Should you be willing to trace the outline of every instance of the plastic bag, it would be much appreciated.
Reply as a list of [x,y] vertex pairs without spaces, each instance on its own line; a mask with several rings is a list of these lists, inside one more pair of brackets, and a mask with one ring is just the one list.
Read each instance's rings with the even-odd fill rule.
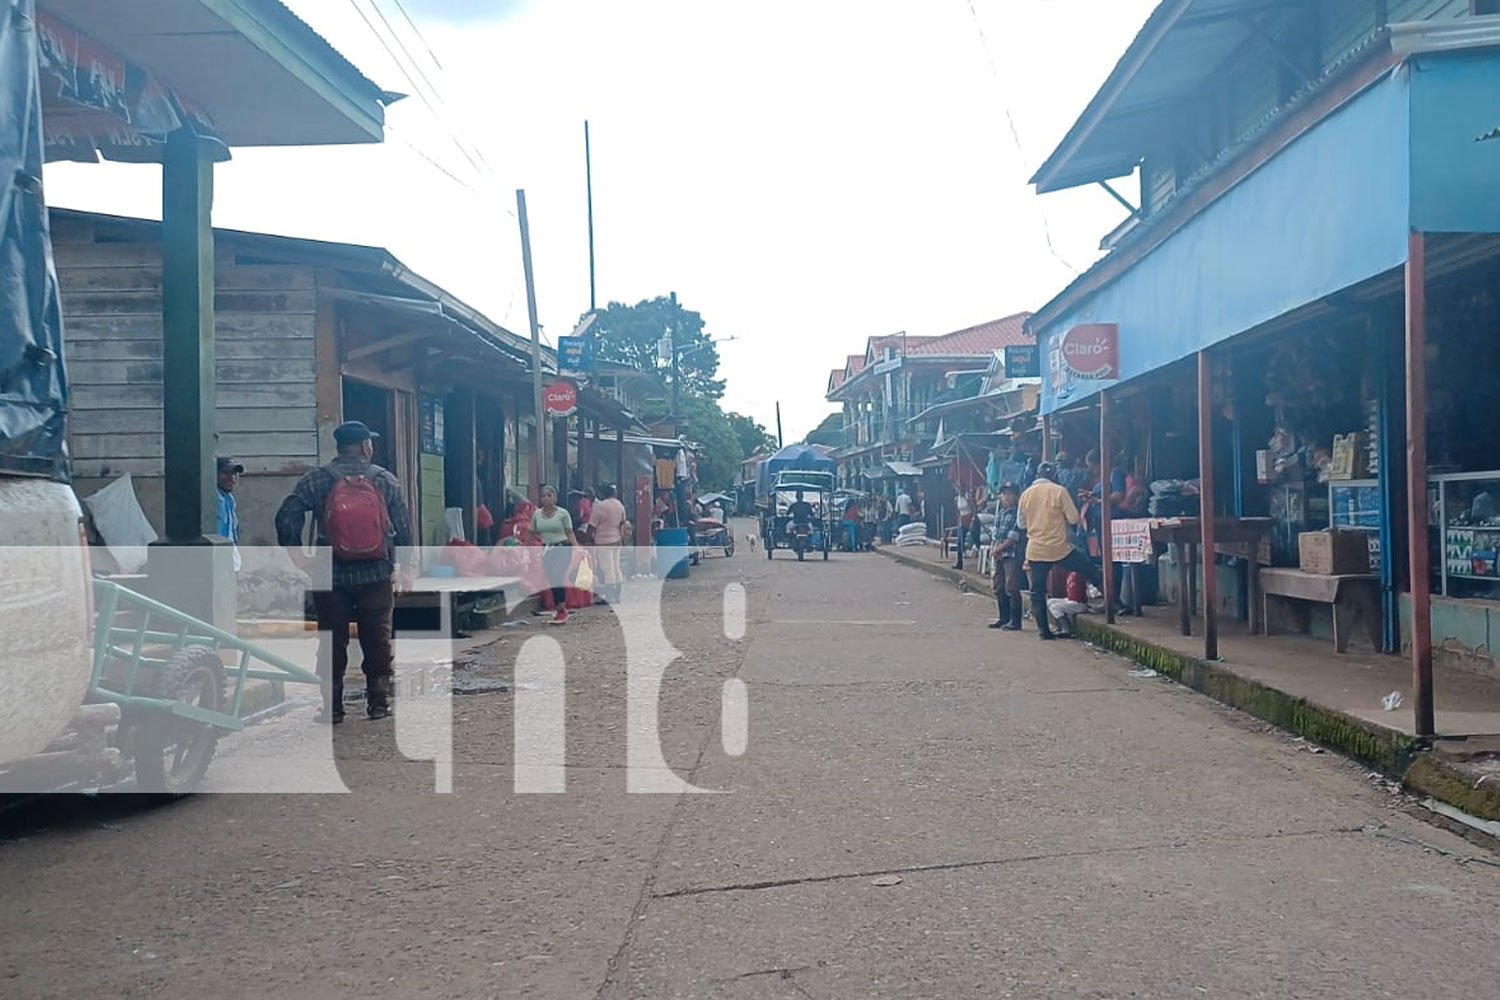
[[576,589],[586,591],[593,591],[594,576],[589,560],[585,557],[579,564],[575,577],[574,585]]

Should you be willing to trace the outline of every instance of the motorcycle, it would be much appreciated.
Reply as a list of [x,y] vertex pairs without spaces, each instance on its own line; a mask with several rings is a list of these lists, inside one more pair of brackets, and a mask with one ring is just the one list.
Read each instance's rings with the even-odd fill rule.
[[792,523],[788,529],[792,548],[796,554],[798,561],[804,561],[805,554],[812,550],[812,527],[809,522]]

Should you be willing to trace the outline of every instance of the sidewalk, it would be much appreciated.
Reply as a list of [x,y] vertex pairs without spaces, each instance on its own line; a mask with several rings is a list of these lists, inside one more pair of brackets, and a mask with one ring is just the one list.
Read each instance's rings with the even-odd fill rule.
[[[1429,747],[1413,735],[1411,662],[1402,657],[1370,653],[1335,654],[1330,641],[1303,637],[1249,635],[1240,621],[1221,622],[1218,661],[1204,662],[1200,620],[1194,619],[1195,636],[1181,636],[1175,607],[1147,607],[1142,618],[1122,617],[1111,627],[1100,614],[1079,617],[1079,634],[1096,645],[1127,657],[1197,691],[1370,766],[1419,793],[1494,822],[1500,816],[1500,732],[1500,682],[1450,668],[1434,667],[1435,715],[1440,738]],[[878,551],[899,563],[921,569],[973,592],[989,593],[991,581],[972,572],[953,569],[954,554],[944,557],[938,544],[917,547],[884,547]],[[1394,691],[1401,695],[1401,707],[1385,712],[1381,700]]]

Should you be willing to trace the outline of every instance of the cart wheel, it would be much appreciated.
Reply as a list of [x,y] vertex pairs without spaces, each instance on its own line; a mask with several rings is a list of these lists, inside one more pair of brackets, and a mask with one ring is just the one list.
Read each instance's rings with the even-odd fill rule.
[[774,546],[771,542],[767,541],[765,545],[767,559],[771,560],[773,557]]
[[[178,795],[190,793],[200,782],[214,755],[219,734],[213,726],[160,713],[131,727],[136,781],[142,791]],[[214,711],[224,711],[224,672],[218,653],[208,647],[188,646],[180,650],[160,669],[159,674],[140,694],[179,702]]]
[[798,549],[797,554],[797,561],[804,561],[805,551],[801,549]]
[[735,545],[732,539],[724,546],[724,553],[726,557],[733,557],[735,550]]
[[824,547],[822,551],[822,555],[823,561],[828,561],[830,553],[828,548]]

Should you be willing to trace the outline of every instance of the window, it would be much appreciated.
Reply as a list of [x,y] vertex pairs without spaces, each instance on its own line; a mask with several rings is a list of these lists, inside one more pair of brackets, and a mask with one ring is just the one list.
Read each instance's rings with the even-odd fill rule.
[[1500,0],[1471,0],[1470,8],[1473,15],[1489,15],[1500,14]]

